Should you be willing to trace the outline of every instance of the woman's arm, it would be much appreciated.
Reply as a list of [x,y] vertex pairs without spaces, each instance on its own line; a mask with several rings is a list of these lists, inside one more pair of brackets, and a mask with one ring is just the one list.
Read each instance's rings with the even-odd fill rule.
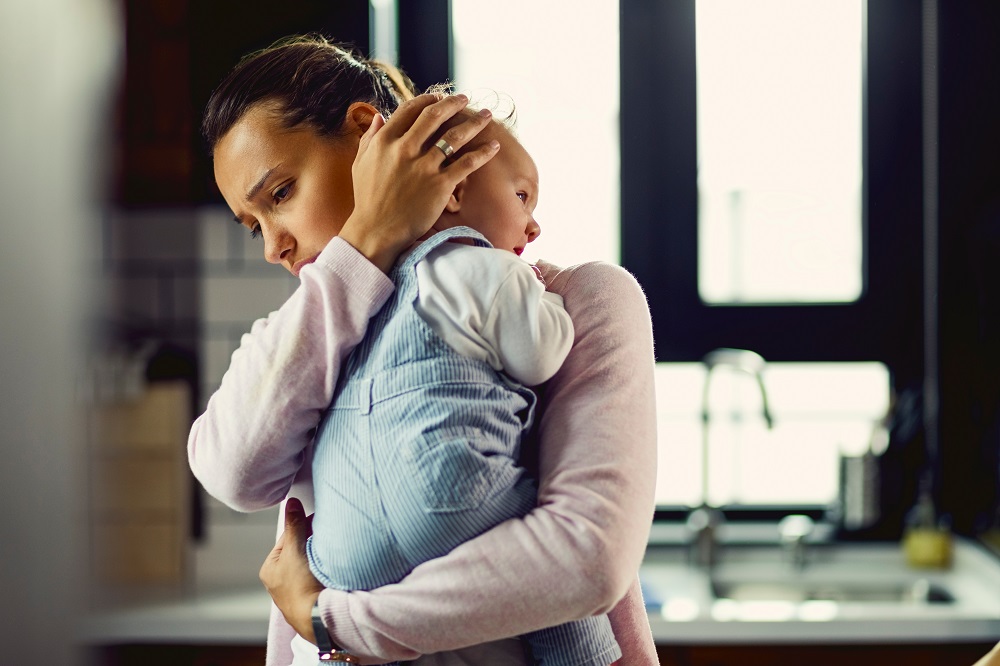
[[189,463],[194,474],[210,494],[236,510],[253,511],[276,505],[286,496],[323,410],[330,404],[342,360],[361,341],[370,318],[379,310],[394,288],[389,278],[344,240],[335,237],[314,263],[302,269],[300,286],[286,303],[266,319],[257,321],[236,350],[218,391],[210,398],[205,412],[193,423],[188,442]]
[[[285,305],[267,319],[256,322],[235,353],[222,384],[190,431],[188,446],[190,467],[209,493],[236,510],[251,511],[275,505],[285,496],[300,466],[312,432],[331,399],[342,361],[363,337],[369,318],[379,309],[393,289],[385,274],[398,255],[437,220],[456,184],[496,154],[497,145],[481,146],[443,167],[439,150],[423,147],[443,122],[467,105],[465,97],[423,95],[402,104],[388,123],[376,114],[359,140],[358,153],[352,168],[355,207],[337,237],[328,244],[314,264],[301,270],[301,285]],[[445,137],[458,148],[488,125],[489,118],[476,114],[448,130]]]
[[545,266],[549,288],[562,295],[575,327],[575,344],[564,365],[546,387],[540,424],[539,506],[523,519],[506,522],[444,556],[421,565],[400,583],[367,592],[322,591],[319,598],[321,610],[335,640],[352,652],[390,659],[412,659],[417,655],[455,649],[523,633],[612,610],[633,586],[645,549],[654,506],[656,442],[651,325],[644,296],[634,279],[620,268],[605,264],[589,264],[559,273]]

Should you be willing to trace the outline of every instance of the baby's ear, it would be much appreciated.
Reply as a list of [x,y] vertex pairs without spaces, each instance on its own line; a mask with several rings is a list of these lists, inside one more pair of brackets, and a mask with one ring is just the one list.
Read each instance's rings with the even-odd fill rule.
[[456,213],[460,212],[464,198],[467,185],[467,179],[463,179],[456,186],[445,208],[445,211],[451,213]]

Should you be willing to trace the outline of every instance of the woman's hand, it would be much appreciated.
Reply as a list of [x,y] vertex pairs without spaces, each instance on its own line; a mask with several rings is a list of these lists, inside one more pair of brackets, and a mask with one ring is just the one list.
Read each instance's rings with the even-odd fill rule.
[[[388,272],[399,255],[432,227],[443,211],[456,186],[495,155],[500,145],[495,141],[486,143],[449,162],[443,151],[431,143],[444,122],[466,107],[468,100],[464,95],[443,97],[425,94],[403,103],[387,122],[377,114],[360,140],[359,150],[353,166],[353,180],[355,207],[339,235],[357,249],[384,272]],[[485,110],[450,128],[442,137],[457,152],[489,124],[490,114]]]
[[260,579],[290,626],[302,637],[315,644],[315,636],[312,625],[312,609],[323,587],[310,571],[305,551],[306,540],[311,533],[311,520],[306,516],[301,502],[295,498],[289,498],[285,505],[284,531],[262,565],[259,574]]

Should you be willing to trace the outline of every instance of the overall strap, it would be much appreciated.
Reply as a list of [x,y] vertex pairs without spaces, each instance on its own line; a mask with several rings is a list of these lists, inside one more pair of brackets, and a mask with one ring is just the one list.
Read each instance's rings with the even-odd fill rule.
[[437,233],[423,242],[412,251],[398,267],[399,271],[411,269],[432,251],[442,244],[450,240],[458,238],[467,238],[472,240],[477,246],[491,248],[493,247],[482,234],[466,226],[456,226]]

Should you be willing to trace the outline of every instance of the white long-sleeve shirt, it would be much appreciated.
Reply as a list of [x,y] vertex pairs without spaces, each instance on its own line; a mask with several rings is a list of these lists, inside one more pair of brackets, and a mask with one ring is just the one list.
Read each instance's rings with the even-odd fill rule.
[[568,355],[573,341],[572,321],[564,308],[561,296],[548,292],[532,267],[513,253],[496,249],[476,247],[458,243],[447,243],[433,251],[416,266],[419,296],[416,305],[417,311],[450,346],[463,355],[485,361],[496,370],[503,371],[527,387],[541,384],[553,376]]

